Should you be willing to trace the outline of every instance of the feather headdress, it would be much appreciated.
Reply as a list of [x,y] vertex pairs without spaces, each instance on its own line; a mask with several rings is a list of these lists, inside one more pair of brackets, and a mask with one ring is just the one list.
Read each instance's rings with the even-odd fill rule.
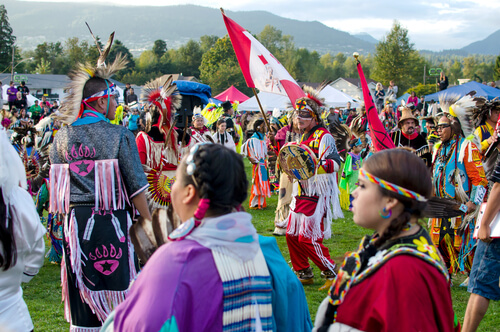
[[324,125],[323,121],[321,117],[321,107],[324,106],[325,99],[319,96],[319,94],[325,87],[331,83],[331,81],[325,81],[321,83],[317,90],[310,86],[305,85],[301,88],[305,92],[306,96],[300,98],[295,101],[294,109],[299,109],[297,107],[310,108],[316,118],[316,121],[323,126]]
[[490,101],[483,97],[475,97],[479,100],[476,104],[477,108],[473,110],[472,118],[474,125],[476,128],[485,123],[489,114],[492,112],[490,111],[500,109],[500,101],[497,97]]
[[447,113],[449,113],[449,109],[451,105],[458,101],[460,99],[460,95],[456,94],[452,94],[444,93],[439,98],[439,106],[442,112]]
[[199,106],[195,106],[193,110],[193,114],[192,119],[193,121],[199,118],[203,119],[204,123],[204,127],[205,126],[208,124],[208,120],[203,116],[201,107]]
[[69,92],[68,96],[62,101],[60,109],[59,107],[60,114],[54,116],[54,118],[66,124],[71,124],[79,118],[83,112],[83,106],[82,102],[83,98],[83,91],[86,83],[92,78],[101,78],[107,80],[111,78],[115,73],[125,68],[128,62],[124,55],[119,54],[111,65],[106,65],[105,60],[110,51],[114,37],[114,31],[110,36],[103,50],[100,48],[99,44],[91,31],[92,36],[96,42],[97,47],[100,55],[96,66],[89,63],[82,64],[82,63],[77,64],[76,68],[69,73],[69,77],[71,82],[67,88]]
[[165,144],[176,150],[176,133],[173,129],[173,117],[175,110],[179,108],[181,104],[181,97],[178,93],[176,84],[173,81],[172,75],[165,75],[149,82],[144,86],[143,93],[141,97],[144,102],[148,104],[151,112],[159,112],[159,118],[157,124],[161,132],[166,135],[166,140]]
[[474,96],[476,92],[473,91],[462,97],[450,106],[448,112],[445,111],[445,113],[449,113],[451,116],[455,117],[459,120],[464,136],[467,137],[474,134],[475,127],[473,121],[473,112],[477,107],[477,103],[483,101],[479,98],[475,98]]

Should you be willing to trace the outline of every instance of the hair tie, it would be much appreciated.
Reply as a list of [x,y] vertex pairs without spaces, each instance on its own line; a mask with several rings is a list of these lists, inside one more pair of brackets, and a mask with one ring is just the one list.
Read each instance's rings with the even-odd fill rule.
[[194,216],[195,220],[202,220],[204,217],[210,205],[210,199],[206,198],[201,198],[203,199],[200,199],[197,210],[194,212]]

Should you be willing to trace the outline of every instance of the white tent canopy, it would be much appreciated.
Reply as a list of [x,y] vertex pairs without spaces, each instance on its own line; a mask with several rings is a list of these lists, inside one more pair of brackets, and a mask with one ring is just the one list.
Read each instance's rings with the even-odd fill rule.
[[[268,112],[272,112],[276,108],[283,110],[287,109],[287,104],[290,104],[290,99],[286,96],[284,96],[272,93],[264,92],[259,92],[258,95],[259,99],[264,111]],[[238,106],[238,111],[243,111],[258,112],[260,109],[257,100],[255,96],[254,96],[249,99]]]
[[[340,107],[342,108],[347,106],[347,102],[351,102],[351,108],[359,107],[359,103],[354,99],[348,95],[328,85],[319,93],[320,97],[325,98],[325,103],[327,107]],[[266,92],[259,92],[258,96],[264,111],[269,112],[273,111],[276,108],[284,111],[290,103],[289,97]],[[252,97],[238,106],[238,110],[243,111],[248,111],[255,112],[260,110],[255,96]]]
[[[9,87],[9,85],[5,84],[3,86],[2,84],[2,89],[1,94],[2,92],[2,97],[4,105],[9,105],[8,104],[8,99],[7,90]],[[35,101],[36,100],[40,100],[30,94],[28,94],[27,97],[27,106],[29,107],[33,105]],[[7,107],[9,106],[5,106]]]
[[325,104],[329,107],[339,107],[343,108],[347,106],[347,102],[351,102],[351,108],[359,107],[359,103],[350,96],[346,94],[341,91],[336,89],[329,85],[328,85],[319,93],[320,97],[325,98]]

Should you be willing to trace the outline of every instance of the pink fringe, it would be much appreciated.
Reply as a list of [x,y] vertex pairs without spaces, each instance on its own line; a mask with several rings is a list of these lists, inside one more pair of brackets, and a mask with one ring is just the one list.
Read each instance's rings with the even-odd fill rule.
[[[70,249],[71,255],[70,260],[73,272],[76,276],[77,284],[82,300],[86,302],[101,321],[104,322],[108,316],[117,305],[124,301],[128,290],[120,291],[111,291],[107,290],[101,291],[93,291],[87,288],[83,280],[83,274],[81,264],[85,264],[81,258],[82,255],[87,262],[88,258],[83,253],[80,246],[78,236],[78,224],[73,210],[70,217],[65,219],[66,239]],[[134,248],[129,238],[128,244],[130,280],[134,280],[137,276],[134,261]],[[67,290],[63,288],[63,300],[65,300],[65,315],[69,313],[69,304]],[[63,284],[67,283],[67,278],[65,270],[61,273],[61,277]],[[132,226],[132,220],[127,212],[127,230]]]
[[50,171],[50,181],[49,190],[50,194],[49,205],[49,212],[53,213],[66,214],[69,212],[70,194],[70,189],[69,164],[52,164]]
[[63,249],[63,254],[61,262],[61,278],[62,296],[61,300],[64,304],[64,316],[67,322],[71,323],[70,307],[69,300],[69,295],[67,282],[67,273],[66,269],[65,256],[66,256],[64,251]]
[[[110,210],[125,209],[126,203],[130,205],[130,203],[118,165],[118,160],[114,159],[102,160],[95,161],[95,210],[104,210],[108,211]],[[114,194],[117,188],[118,194]]]

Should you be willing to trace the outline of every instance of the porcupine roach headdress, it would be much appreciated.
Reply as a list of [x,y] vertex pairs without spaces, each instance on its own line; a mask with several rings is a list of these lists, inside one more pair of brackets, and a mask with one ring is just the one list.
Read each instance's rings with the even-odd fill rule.
[[177,92],[177,87],[173,80],[172,75],[165,75],[149,82],[144,87],[142,97],[143,101],[149,104],[151,112],[159,112],[158,122],[154,125],[159,125],[159,130],[166,136],[166,140],[165,144],[172,148],[176,151],[176,142],[177,144],[176,132],[173,128],[173,114],[175,110],[181,106],[181,96]]
[[[83,91],[86,83],[92,78],[96,77],[108,80],[117,72],[125,68],[128,62],[126,58],[119,53],[112,64],[106,65],[105,61],[111,48],[114,36],[114,31],[110,36],[104,48],[100,48],[99,44],[90,30],[100,54],[96,66],[89,63],[83,64],[77,64],[76,69],[72,70],[69,74],[71,81],[68,87],[69,94],[61,104],[59,115],[53,117],[65,124],[71,124],[79,118],[83,113],[84,108]],[[105,97],[107,92],[110,96],[109,90],[114,86],[112,84],[104,93],[99,96],[92,96],[86,101],[89,102],[93,98]]]

